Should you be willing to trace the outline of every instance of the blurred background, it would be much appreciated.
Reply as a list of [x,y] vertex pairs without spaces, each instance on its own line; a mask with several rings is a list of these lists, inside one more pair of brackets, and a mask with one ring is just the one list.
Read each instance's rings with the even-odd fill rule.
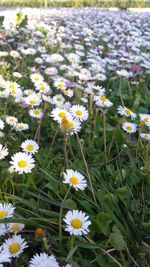
[[38,7],[63,7],[87,7],[85,6],[94,7],[92,6],[99,7],[109,8],[112,7],[117,7],[122,9],[133,8],[149,8],[150,6],[150,0],[0,0],[0,6],[19,6]]

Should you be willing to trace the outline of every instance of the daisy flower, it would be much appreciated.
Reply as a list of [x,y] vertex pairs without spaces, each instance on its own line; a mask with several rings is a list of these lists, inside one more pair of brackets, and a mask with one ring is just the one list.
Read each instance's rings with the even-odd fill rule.
[[15,97],[21,97],[22,95],[22,90],[20,89],[20,85],[18,83],[14,82],[12,82],[8,81],[7,83],[6,81],[6,87],[5,87],[7,92],[12,96]]
[[12,206],[12,204],[8,203],[9,204],[5,203],[0,203],[0,219],[3,219],[12,217],[14,213],[15,207]]
[[9,232],[16,234],[23,230],[23,228],[26,226],[24,224],[18,223],[8,223],[7,226]]
[[128,133],[135,133],[137,129],[137,125],[134,123],[126,122],[122,124],[122,126],[123,130],[127,132]]
[[59,54],[55,54],[57,53],[53,54],[50,56],[51,60],[51,62],[61,62],[65,59]]
[[0,237],[6,234],[8,230],[7,229],[6,225],[4,223],[0,223]]
[[67,224],[66,229],[66,231],[70,233],[70,235],[84,235],[88,233],[89,231],[88,227],[91,225],[91,221],[89,220],[89,216],[86,216],[86,214],[84,212],[76,210],[71,210],[73,211],[68,211],[64,219],[65,223]]
[[0,266],[3,267],[3,265],[1,264],[6,263],[10,263],[11,261],[11,256],[9,252],[6,252],[4,251],[2,245],[0,248]]
[[80,122],[75,119],[71,118],[72,117],[68,118],[64,117],[61,121],[60,124],[60,128],[62,131],[63,132],[64,132],[71,135],[78,132],[79,130],[80,132],[81,126]]
[[34,83],[44,82],[43,81],[44,79],[42,75],[38,73],[33,73],[35,74],[31,74],[30,77],[31,81]]
[[33,140],[28,140],[24,141],[21,145],[21,149],[22,148],[24,152],[33,154],[37,153],[39,149],[39,145]]
[[5,119],[7,124],[14,126],[18,121],[18,119],[16,117],[12,116],[7,116],[6,119]]
[[14,125],[15,130],[21,132],[19,131],[28,130],[29,129],[29,125],[25,123],[21,123],[23,122],[19,123],[18,123]]
[[65,80],[61,79],[63,78],[58,78],[54,83],[54,85],[56,88],[64,91],[66,88],[67,90],[67,88]]
[[41,82],[37,84],[36,85],[36,89],[40,91],[42,93],[47,94],[45,93],[50,93],[51,91],[50,86],[45,82]]
[[0,130],[3,130],[4,128],[4,123],[0,118]]
[[96,101],[96,105],[102,108],[105,108],[110,107],[114,104],[104,95],[100,95],[99,97],[95,99]]
[[140,126],[146,126],[150,127],[150,114],[139,114],[140,118]]
[[73,105],[71,109],[70,110],[70,111],[73,116],[73,117],[77,118],[81,121],[83,121],[87,120],[89,114],[88,113],[88,112],[84,106],[78,105]]
[[131,119],[135,119],[136,115],[135,113],[134,113],[128,108],[124,106],[123,107],[121,106],[118,107],[118,112],[119,114],[124,116],[127,117],[131,117]]
[[66,110],[62,108],[56,108],[54,109],[53,109],[51,113],[51,117],[53,117],[53,120],[59,122],[61,122],[62,119],[66,117],[67,119],[70,115],[70,113]]
[[106,79],[106,75],[102,73],[100,73],[96,75],[96,78],[101,81],[105,81]]
[[150,140],[150,134],[146,133],[140,133],[140,137],[147,140]]
[[56,95],[55,95],[52,100],[53,104],[59,106],[65,102],[65,98],[60,94]]
[[31,106],[31,107],[35,106],[39,106],[42,100],[40,96],[38,94],[34,93],[31,94],[24,98],[24,100],[26,104]]
[[51,267],[49,266],[55,267],[59,267],[59,266],[54,256],[53,255],[49,256],[49,255],[45,253],[41,253],[39,254],[35,254],[31,259],[29,263],[29,267],[49,267],[47,266]]
[[78,172],[71,169],[67,169],[65,174],[65,171],[63,174],[65,180],[63,182],[70,185],[71,186],[77,190],[80,189],[80,190],[84,190],[86,188],[87,184],[87,183],[84,176]]
[[0,143],[0,160],[4,159],[9,153],[8,154],[8,150],[5,146],[4,148]]
[[24,238],[21,237],[21,235],[14,235],[10,238],[6,239],[4,243],[3,244],[3,250],[11,255],[11,257],[18,257],[23,251],[27,246],[27,243]]
[[12,161],[10,161],[11,167],[13,167],[15,172],[19,172],[17,173],[21,174],[24,172],[27,173],[31,173],[31,171],[35,166],[35,161],[30,154],[25,153],[21,152],[19,152],[15,154],[11,157]]
[[31,117],[39,119],[42,118],[43,114],[44,114],[42,110],[43,109],[30,109],[29,112],[29,114]]

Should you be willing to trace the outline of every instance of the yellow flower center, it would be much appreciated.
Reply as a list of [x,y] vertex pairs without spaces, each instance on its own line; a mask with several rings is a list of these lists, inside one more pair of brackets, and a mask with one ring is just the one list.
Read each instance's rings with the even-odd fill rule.
[[146,134],[144,136],[145,139],[148,139],[149,136]]
[[23,125],[19,125],[18,128],[20,129],[24,129],[24,126]]
[[132,128],[129,124],[127,127],[126,125],[126,129],[130,131]]
[[10,254],[11,252],[13,254],[18,252],[20,248],[20,245],[17,243],[12,243],[9,247]]
[[27,145],[26,148],[27,150],[32,151],[33,151],[34,147],[33,145]]
[[37,81],[39,80],[39,77],[35,77],[34,80]]
[[32,105],[36,104],[35,103],[35,100],[31,100],[28,102]]
[[26,167],[27,165],[27,164],[25,160],[21,160],[18,162],[18,166],[22,168]]
[[61,125],[61,129],[64,131],[68,131],[72,128],[74,127],[74,123],[73,122],[69,122],[65,116],[62,120]]
[[14,118],[10,118],[9,120],[10,122],[14,122]]
[[10,84],[10,89],[14,89],[15,88],[14,84]]
[[76,229],[78,229],[82,227],[82,221],[79,219],[73,219],[71,222],[71,226]]
[[102,96],[99,98],[103,101],[106,101],[107,100],[106,96]]
[[60,102],[61,102],[61,98],[57,98],[57,101]]
[[78,110],[77,109],[76,113],[79,117],[80,116],[82,115],[82,111]]
[[42,89],[44,92],[45,88],[44,84],[40,84],[41,91]]
[[66,116],[65,112],[61,111],[61,113],[60,111],[58,115],[60,116],[58,117],[64,118]]
[[34,114],[37,115],[39,114],[39,110],[34,110]]
[[7,216],[7,211],[3,210],[0,210],[0,219],[5,218],[3,217]]
[[15,224],[15,225],[12,226],[11,229],[13,232],[19,232],[20,228],[20,226]]
[[131,114],[131,110],[127,108],[126,110],[125,108],[125,112],[128,116],[129,115]]
[[58,88],[62,89],[64,87],[63,83],[58,83]]
[[78,182],[78,178],[74,176],[73,176],[69,179],[71,180],[69,180],[72,185],[76,185]]

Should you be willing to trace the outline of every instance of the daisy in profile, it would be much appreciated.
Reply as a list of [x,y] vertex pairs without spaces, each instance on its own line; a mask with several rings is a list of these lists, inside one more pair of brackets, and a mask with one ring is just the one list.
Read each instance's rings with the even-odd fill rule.
[[42,118],[43,114],[44,114],[42,110],[43,109],[30,109],[29,112],[29,114],[31,117],[39,119]]
[[12,126],[17,125],[15,124],[19,121],[18,120],[16,117],[12,116],[7,116],[5,120],[7,124],[12,125]]
[[128,108],[124,106],[122,107],[123,106],[119,106],[118,109],[118,113],[123,116],[127,117],[131,117],[132,121],[134,118],[135,120],[136,114],[134,113]]
[[0,118],[0,130],[3,130],[4,128],[4,123]]
[[67,134],[70,134],[71,135],[75,133],[75,134],[80,131],[81,127],[81,125],[79,121],[75,119],[74,119],[71,117],[67,118],[66,117],[62,118],[62,119],[60,123],[60,127],[61,131]]
[[51,117],[53,117],[53,120],[59,122],[61,122],[62,119],[66,117],[67,119],[70,115],[70,114],[66,109],[60,108],[56,108],[54,109],[53,109],[51,113]]
[[29,129],[29,125],[26,123],[24,123],[20,122],[22,123],[17,123],[14,125],[14,129],[19,132],[21,131],[28,130]]
[[7,224],[1,223],[0,224],[0,237],[4,235],[8,232],[6,225]]
[[9,252],[4,251],[2,246],[0,246],[0,267],[3,267],[3,264],[6,263],[10,263],[11,261],[11,256]]
[[8,223],[7,226],[9,232],[16,234],[20,232],[24,229],[25,225],[20,223]]
[[73,116],[73,117],[77,118],[81,121],[83,121],[87,120],[89,114],[88,113],[88,112],[84,106],[78,105],[73,105],[71,109],[70,110],[70,111]]
[[19,152],[15,154],[11,157],[11,161],[10,162],[11,166],[14,170],[14,171],[19,173],[20,174],[25,173],[23,172],[27,173],[31,173],[31,171],[35,166],[35,161],[30,154],[25,153],[21,152]]
[[140,133],[140,137],[146,140],[150,140],[150,134],[146,133]]
[[55,267],[59,267],[59,265],[56,260],[54,256],[53,255],[49,256],[49,255],[45,253],[41,253],[39,254],[35,254],[31,259],[29,263],[29,267],[52,267],[50,266]]
[[33,154],[37,153],[39,149],[39,146],[36,141],[32,140],[28,140],[24,141],[21,145],[21,149],[22,148],[24,152],[28,153]]
[[137,128],[137,125],[134,123],[126,122],[122,124],[122,127],[125,132],[126,130],[126,132],[131,134],[136,132]]
[[4,159],[9,153],[8,154],[8,150],[5,146],[4,148],[0,143],[0,160]]
[[146,126],[150,127],[150,114],[139,114],[140,118],[140,126]]
[[0,219],[3,219],[13,217],[14,212],[15,208],[16,207],[13,207],[11,203],[6,204],[8,203],[0,203]]
[[84,212],[76,210],[71,210],[73,211],[68,211],[64,219],[65,223],[67,224],[66,229],[66,231],[70,233],[70,235],[84,235],[88,233],[89,231],[88,227],[91,225],[91,221],[89,220],[89,216],[86,216],[86,214]]
[[70,185],[71,186],[77,190],[80,189],[80,190],[84,190],[86,188],[87,184],[87,183],[84,176],[78,172],[71,169],[67,169],[65,174],[65,171],[63,174],[64,180],[63,182]]
[[21,237],[21,235],[14,235],[10,238],[6,239],[4,243],[3,244],[3,250],[11,255],[11,257],[18,257],[23,251],[27,246],[27,243],[24,238]]

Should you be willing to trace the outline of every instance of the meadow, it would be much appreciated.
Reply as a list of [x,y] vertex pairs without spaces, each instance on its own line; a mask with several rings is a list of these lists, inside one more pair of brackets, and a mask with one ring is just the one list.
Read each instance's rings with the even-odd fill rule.
[[149,267],[150,259],[150,104],[150,28],[149,13],[134,13],[119,11],[108,11],[95,8],[61,9],[54,8],[45,10],[27,9],[26,14],[21,11],[10,11],[5,19],[0,17],[1,28],[0,33],[0,266],[11,267],[122,267]]

